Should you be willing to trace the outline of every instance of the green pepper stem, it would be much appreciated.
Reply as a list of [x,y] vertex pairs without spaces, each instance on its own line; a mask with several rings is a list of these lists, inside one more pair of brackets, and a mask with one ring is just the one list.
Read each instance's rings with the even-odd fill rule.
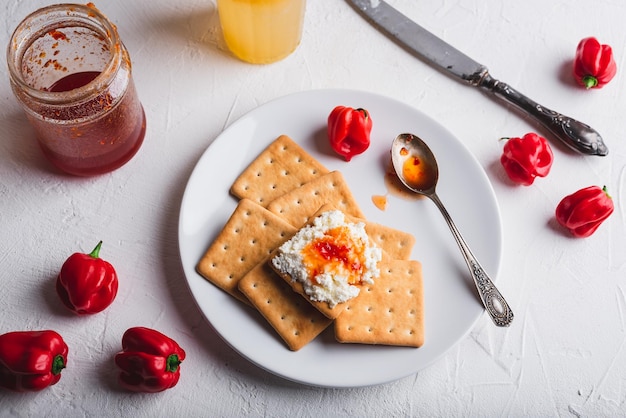
[[166,363],[166,370],[167,372],[171,372],[173,373],[177,371],[181,362],[177,354],[172,354],[168,356]]
[[51,371],[53,375],[57,375],[61,373],[62,370],[66,367],[64,357],[60,354],[54,357]]
[[598,81],[596,77],[588,75],[589,76],[584,76],[582,79],[582,81],[585,87],[588,89],[595,87],[598,85]]
[[89,255],[94,258],[99,258],[99,252],[101,248],[103,242],[101,240],[94,249]]

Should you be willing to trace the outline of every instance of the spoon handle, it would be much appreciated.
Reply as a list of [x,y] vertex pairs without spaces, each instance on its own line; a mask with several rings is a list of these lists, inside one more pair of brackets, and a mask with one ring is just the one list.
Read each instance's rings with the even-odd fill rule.
[[450,229],[459,247],[466,262],[479,294],[481,300],[487,312],[497,326],[508,327],[512,321],[514,317],[513,313],[508,304],[486,273],[478,261],[473,254],[457,228],[448,212],[436,194],[434,193],[428,195],[440,210]]

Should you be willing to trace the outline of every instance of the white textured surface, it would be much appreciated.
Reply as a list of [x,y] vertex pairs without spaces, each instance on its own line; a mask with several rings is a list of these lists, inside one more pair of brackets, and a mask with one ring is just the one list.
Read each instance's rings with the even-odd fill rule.
[[[0,393],[0,415],[115,416],[371,416],[394,415],[446,416],[457,415],[622,416],[626,407],[626,196],[626,143],[623,132],[626,99],[624,82],[626,33],[623,28],[626,5],[622,0],[505,2],[398,0],[390,2],[437,34],[491,68],[492,74],[547,106],[587,122],[602,133],[611,151],[607,158],[581,157],[554,145],[556,160],[550,175],[527,188],[510,186],[499,165],[500,137],[521,135],[536,128],[528,121],[475,90],[447,78],[403,51],[370,27],[342,0],[309,0],[302,46],[284,61],[268,66],[251,66],[235,60],[224,48],[213,0],[130,2],[112,0],[96,4],[117,24],[134,63],[134,77],[149,120],[146,140],[138,155],[124,167],[108,175],[89,179],[68,178],[53,171],[38,150],[31,130],[11,92],[5,65],[0,66],[0,185],[0,331],[50,328],[59,331],[70,345],[69,365],[58,385],[37,394]],[[200,155],[223,128],[254,107],[282,95],[303,90],[336,87],[366,90],[398,98],[433,117],[462,139],[484,167],[495,188],[503,217],[504,257],[497,285],[515,309],[516,320],[510,329],[498,329],[484,316],[466,339],[441,360],[416,375],[383,386],[346,390],[318,389],[296,385],[266,373],[235,354],[213,331],[196,307],[184,281],[178,253],[177,222],[184,185]],[[157,395],[133,395],[116,389],[112,356],[119,350],[122,332],[135,325],[154,327],[175,338],[188,351],[180,383],[173,389]],[[54,279],[64,259],[74,251],[89,252],[100,238],[105,242],[101,255],[115,264],[121,279],[119,298],[103,313],[81,319],[64,313],[54,291]],[[608,185],[616,204],[616,212],[591,238],[571,239],[554,226],[553,211],[561,197],[590,184]],[[603,90],[585,91],[573,85],[569,72],[577,41],[591,34],[614,47],[619,75]],[[0,45],[6,45],[12,30],[24,16],[51,1],[5,1],[0,8]]]

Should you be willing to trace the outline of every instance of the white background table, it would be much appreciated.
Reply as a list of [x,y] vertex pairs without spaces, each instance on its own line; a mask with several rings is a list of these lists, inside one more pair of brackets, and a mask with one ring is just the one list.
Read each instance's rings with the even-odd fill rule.
[[[625,87],[626,3],[620,0],[511,2],[463,0],[416,1],[390,0],[395,6],[467,54],[489,66],[492,74],[543,104],[590,124],[601,132],[611,151],[607,158],[580,156],[554,144],[555,162],[549,176],[530,187],[515,187],[507,180],[499,163],[503,138],[541,130],[524,117],[474,89],[446,77],[402,50],[372,28],[342,0],[309,0],[301,47],[285,61],[259,67],[237,61],[224,46],[214,0],[136,1],[109,0],[96,4],[118,27],[134,63],[134,78],[149,121],[144,146],[131,162],[112,173],[93,178],[73,178],[58,173],[46,162],[10,89],[6,65],[0,66],[0,331],[55,328],[70,343],[70,363],[58,385],[36,394],[0,393],[0,416],[502,416],[613,416],[626,414],[626,190]],[[412,376],[380,386],[338,390],[307,387],[278,378],[243,359],[219,337],[194,303],[181,267],[177,237],[178,214],[185,185],[199,157],[224,128],[255,107],[286,94],[320,88],[348,88],[392,96],[431,116],[463,141],[484,168],[496,192],[503,224],[503,257],[496,283],[513,307],[517,318],[509,329],[496,329],[485,314],[463,340],[435,363]],[[156,328],[176,339],[187,352],[179,385],[161,394],[131,394],[116,388],[112,356],[121,348],[121,336],[127,328],[138,325]],[[100,238],[105,242],[101,255],[115,265],[122,283],[115,303],[103,313],[85,318],[72,316],[62,309],[54,290],[54,280],[64,259],[75,251],[89,252]],[[561,197],[592,184],[608,186],[616,204],[615,214],[589,239],[572,239],[555,225],[553,212]],[[613,46],[618,66],[618,76],[602,90],[587,91],[575,85],[570,72],[577,41],[589,35]],[[5,46],[14,27],[29,13],[51,1],[4,1],[0,8],[0,45]]]

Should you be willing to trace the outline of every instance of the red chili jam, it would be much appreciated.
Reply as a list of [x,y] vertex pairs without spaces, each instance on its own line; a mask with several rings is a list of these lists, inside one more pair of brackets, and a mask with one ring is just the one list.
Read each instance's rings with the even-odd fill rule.
[[325,235],[315,239],[306,246],[302,252],[303,262],[307,268],[309,277],[314,278],[320,273],[347,274],[349,284],[360,284],[364,266],[365,251],[364,244],[359,241],[355,241],[346,227],[338,227],[326,231]]
[[57,81],[53,84],[46,90],[53,92],[64,92],[68,91],[85,86],[95,79],[101,73],[97,71],[85,71],[68,75],[64,77]]
[[13,33],[9,49],[9,65],[12,87],[37,135],[41,147],[46,157],[56,166],[67,173],[83,176],[102,174],[119,168],[131,159],[139,149],[143,141],[146,126],[145,115],[133,82],[129,55],[119,38],[115,27],[91,4],[86,6],[78,5],[57,5],[40,9],[26,18]]

